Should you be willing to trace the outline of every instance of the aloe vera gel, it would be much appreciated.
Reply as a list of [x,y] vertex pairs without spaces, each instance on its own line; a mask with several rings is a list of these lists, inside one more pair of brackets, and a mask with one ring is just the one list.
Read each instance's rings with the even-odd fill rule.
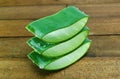
[[26,29],[35,35],[35,37],[30,38],[27,42],[28,45],[34,49],[31,53],[28,54],[28,58],[34,63],[41,69],[48,70],[58,70],[66,67],[72,64],[78,60],[86,53],[90,46],[91,42],[92,41],[88,39],[89,29],[86,25],[88,19],[88,15],[81,11],[76,7],[72,6],[69,6],[65,8],[54,14],[37,20],[32,22],[26,26]]

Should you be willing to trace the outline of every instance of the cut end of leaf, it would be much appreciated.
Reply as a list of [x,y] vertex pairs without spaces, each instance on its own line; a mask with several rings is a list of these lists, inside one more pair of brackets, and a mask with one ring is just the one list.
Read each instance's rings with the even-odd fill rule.
[[40,39],[36,37],[33,37],[27,41],[27,44],[35,50],[33,51],[39,52],[37,53],[41,54],[46,50],[51,47],[55,45],[56,44],[50,44],[46,42],[45,42]]
[[41,69],[44,69],[45,66],[52,61],[52,59],[42,56],[34,51],[33,51],[27,55],[29,59]]

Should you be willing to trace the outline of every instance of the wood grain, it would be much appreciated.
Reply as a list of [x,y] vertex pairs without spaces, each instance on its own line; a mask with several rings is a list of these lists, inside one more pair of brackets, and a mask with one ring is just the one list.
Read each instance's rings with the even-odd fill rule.
[[[1,7],[0,10],[0,19],[36,19],[52,14],[58,11],[59,10],[60,10],[66,6],[62,5],[49,5],[47,6],[24,6],[18,7],[20,6],[14,7]],[[75,5],[77,6],[83,11],[89,15],[91,16],[89,17],[103,17],[107,18],[112,17],[110,18],[114,17],[113,18],[117,17],[116,18],[120,16],[120,9],[119,11],[120,7],[120,4],[106,4],[108,5],[104,4],[100,4],[102,5],[94,4],[96,5]]]
[[25,26],[32,21],[28,20],[0,20],[0,37],[13,37],[26,36],[32,36],[32,34],[25,29]]
[[12,58],[17,57],[27,57],[27,54],[33,50],[26,44],[26,40],[27,42],[28,38],[20,38],[16,37],[18,38],[0,38],[0,57],[7,57],[5,58],[10,57],[14,57]]
[[44,6],[24,6],[18,7],[20,6],[14,7],[0,7],[0,19],[37,19],[45,16],[50,15],[57,12],[58,11],[64,8],[66,6],[62,5],[51,5],[47,6],[43,5]]
[[34,65],[33,65],[31,61],[27,59],[21,59],[17,58],[13,59],[0,59],[0,79],[8,79],[9,76],[9,79],[24,79],[22,78],[27,79],[79,79],[77,78],[82,79],[100,79],[98,78],[105,79],[119,79],[120,77],[119,73],[120,71],[120,58],[118,57],[96,57],[94,58],[84,58],[80,60],[71,66],[67,68],[63,69],[65,70],[55,71],[45,71],[41,70],[37,67]]
[[102,18],[90,18],[87,24],[90,29],[90,35],[116,35],[120,34],[120,26],[119,28],[120,22],[120,18],[118,17],[119,18],[115,17],[117,18],[110,17],[106,18],[106,17]]
[[13,1],[9,0],[0,0],[0,6],[17,6],[30,5],[45,5],[43,4],[47,5],[46,4],[48,5],[53,4],[57,5],[55,4],[100,4],[107,3],[105,4],[112,3],[120,3],[120,0],[98,0],[100,1],[96,0],[49,0],[51,1],[47,0],[11,0]]
[[116,18],[120,16],[120,12],[119,7],[120,9],[120,4],[97,4],[93,5],[75,5],[81,9],[79,10],[81,10],[88,14],[89,15],[91,16],[89,17],[104,17],[109,18],[109,17],[113,18],[116,17]]
[[[120,18],[90,18],[87,24],[90,29],[90,35],[109,35],[120,34],[120,26],[119,28],[120,22]],[[33,36],[33,34],[32,34],[25,29],[25,26],[31,22],[32,21],[34,20],[0,20],[0,37],[18,37],[29,36]]]
[[120,37],[120,36],[90,36],[90,39],[93,41],[90,49],[88,53],[87,52],[87,56],[90,56],[97,57],[95,56],[104,57],[108,56],[115,57],[113,56],[120,57],[120,39],[119,41]]
[[[119,41],[120,37],[118,36],[90,36],[90,39],[93,41],[90,49],[88,53],[87,54],[88,57],[119,57],[120,55],[120,39]],[[26,57],[28,53],[32,51],[33,49],[29,47],[26,43],[26,41],[30,38],[25,37],[27,38],[0,38],[0,57],[3,58],[3,57],[5,58],[9,57],[8,58],[20,57],[18,58],[22,57]]]

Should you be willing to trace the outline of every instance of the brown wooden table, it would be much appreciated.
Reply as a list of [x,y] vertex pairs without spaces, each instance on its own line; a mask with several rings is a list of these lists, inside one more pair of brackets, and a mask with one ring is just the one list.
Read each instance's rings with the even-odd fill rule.
[[[0,0],[0,79],[120,79],[120,0]],[[36,66],[28,59],[26,55],[33,50],[26,44],[26,40],[33,36],[33,35],[26,30],[25,27],[28,23],[39,18],[52,14],[69,5],[73,5],[77,6],[91,16],[87,25],[91,30],[89,37],[90,38],[91,38],[93,42],[91,47],[89,51],[86,56],[71,66],[63,70],[57,71],[47,71],[41,70]]]

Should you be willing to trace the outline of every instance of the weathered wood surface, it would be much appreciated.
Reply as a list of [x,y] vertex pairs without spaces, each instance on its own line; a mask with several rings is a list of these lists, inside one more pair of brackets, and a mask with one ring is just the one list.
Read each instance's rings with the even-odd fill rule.
[[[120,0],[0,0],[0,79],[53,79],[120,79],[120,26]],[[41,70],[37,67],[29,60],[28,59],[26,55],[31,51],[34,50],[25,43],[33,35],[26,30],[25,26],[32,21],[45,16],[50,15],[69,5],[74,5],[78,7],[86,13],[90,15],[90,18],[87,24],[87,26],[91,29],[89,38],[92,39],[92,43],[91,47],[85,57],[71,66],[65,69],[58,71],[51,71],[53,72],[45,71]]]
[[27,59],[20,58],[8,59],[2,59],[1,57],[0,62],[0,79],[101,79],[99,78],[104,79],[119,79],[120,77],[120,64],[119,60],[120,62],[120,57],[115,57],[117,58],[111,57],[102,57],[88,58],[86,57],[82,59],[77,62],[71,66],[67,68],[63,69],[65,70],[55,71],[46,71],[40,70],[37,66],[33,65],[31,61]]
[[66,6],[64,5],[56,5],[58,6],[54,5],[50,5],[46,6],[45,5],[41,6],[24,6],[18,7],[20,6],[6,7],[0,7],[0,19],[37,19],[45,16],[50,15],[60,10]]
[[[44,6],[46,5],[43,5],[39,6],[23,6],[19,7],[21,6],[14,7],[16,6],[8,7],[0,7],[0,19],[36,19],[52,14],[65,7],[65,5],[52,5]],[[110,18],[110,17],[114,18],[120,16],[120,3],[116,4],[98,4],[90,5],[92,4],[86,5],[74,5],[77,6],[82,10],[88,14],[92,17],[101,17]]]
[[98,0],[100,1],[96,0],[11,0],[13,1],[9,0],[0,0],[0,6],[16,6],[20,5],[18,6],[25,5],[43,5],[43,4],[47,5],[56,4],[54,5],[59,4],[104,4],[107,3],[105,4],[112,3],[120,3],[120,0]]

